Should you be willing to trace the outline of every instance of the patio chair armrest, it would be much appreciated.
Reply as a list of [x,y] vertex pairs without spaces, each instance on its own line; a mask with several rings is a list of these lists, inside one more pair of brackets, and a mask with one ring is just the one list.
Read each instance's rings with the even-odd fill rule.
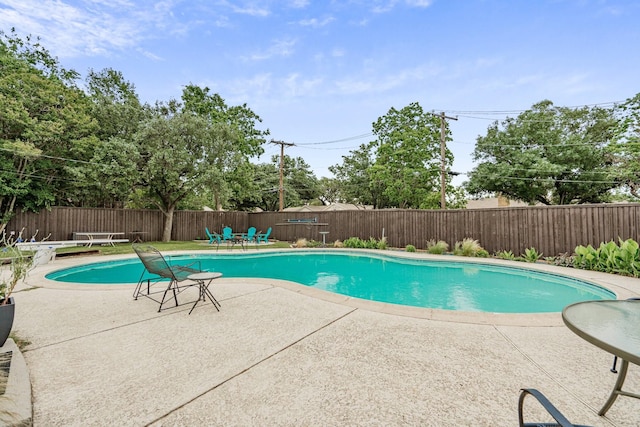
[[[187,264],[173,264],[169,263],[170,267],[177,270],[184,271],[201,272],[202,270],[201,266],[201,262],[200,260],[196,260],[191,263]],[[194,266],[198,266],[195,269]]]
[[[538,390],[529,388],[530,389],[521,389],[518,405],[519,427],[529,427],[550,425],[558,425],[562,427],[578,427],[580,426],[575,426],[540,392]],[[529,394],[536,398],[538,401],[552,417],[556,420],[557,424],[531,423],[524,423],[523,418],[523,409],[524,399]]]

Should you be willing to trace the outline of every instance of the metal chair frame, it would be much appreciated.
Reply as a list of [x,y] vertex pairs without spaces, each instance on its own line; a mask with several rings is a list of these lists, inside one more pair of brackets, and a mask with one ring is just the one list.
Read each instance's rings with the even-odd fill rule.
[[[175,301],[175,307],[180,305],[177,297],[179,293],[192,286],[200,286],[200,283],[188,278],[192,274],[202,272],[198,261],[188,265],[171,265],[165,258],[160,251],[149,245],[140,245],[132,245],[134,250],[142,262],[145,268],[141,275],[133,294],[135,301],[140,296],[147,297],[160,304],[158,312],[162,311],[164,305],[168,300],[167,295]],[[164,290],[153,291],[151,286],[161,283],[166,283],[168,278],[169,282]],[[156,276],[145,278],[147,272]],[[179,283],[189,280],[189,284],[181,285]],[[146,281],[146,293],[143,289],[143,285]],[[162,294],[162,298],[158,299],[156,295]],[[192,268],[197,264],[199,268]]]
[[[518,412],[519,426],[522,427],[589,427],[590,426],[572,424],[541,392],[535,389],[529,388],[527,389],[521,389],[518,405]],[[533,396],[555,420],[555,423],[541,423],[537,422],[529,423],[525,423],[523,415],[524,400],[527,395]]]

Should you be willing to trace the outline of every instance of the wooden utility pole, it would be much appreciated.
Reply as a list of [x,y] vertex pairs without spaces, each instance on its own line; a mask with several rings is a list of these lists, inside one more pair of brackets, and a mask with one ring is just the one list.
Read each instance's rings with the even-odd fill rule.
[[457,117],[452,117],[446,116],[444,112],[441,112],[440,116],[441,126],[441,137],[440,139],[441,157],[441,209],[446,209],[446,146],[446,119],[454,120],[458,120]]
[[280,145],[281,149],[280,159],[279,176],[279,211],[282,212],[284,208],[284,185],[283,181],[284,159],[284,146],[294,146],[294,143],[288,143],[281,141],[276,141],[272,139],[270,143]]

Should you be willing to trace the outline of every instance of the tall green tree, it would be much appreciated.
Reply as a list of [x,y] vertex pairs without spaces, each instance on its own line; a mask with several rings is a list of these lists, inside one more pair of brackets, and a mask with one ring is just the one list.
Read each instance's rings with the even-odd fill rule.
[[219,162],[211,165],[217,168],[216,174],[212,173],[209,188],[213,204],[217,210],[227,207],[238,207],[238,203],[243,200],[256,199],[256,194],[251,194],[252,184],[254,178],[251,173],[253,169],[249,163],[250,159],[263,154],[263,146],[270,131],[257,129],[262,119],[245,104],[238,106],[228,106],[223,98],[218,93],[210,93],[210,88],[189,84],[183,90],[182,99],[184,111],[195,114],[213,124],[226,126],[242,137],[235,141],[229,152],[234,154],[230,166]]
[[371,185],[370,169],[375,161],[375,156],[372,144],[361,144],[357,149],[350,151],[350,155],[342,156],[342,163],[330,166],[329,171],[333,173],[339,185],[339,193],[338,198],[346,203],[380,206],[379,199],[381,195],[380,189]]
[[[440,119],[435,115],[424,111],[418,102],[414,102],[401,109],[392,108],[383,116],[373,123],[373,132],[377,139],[368,144],[363,144],[349,156],[344,156],[342,165],[336,165],[329,168],[345,188],[343,193],[345,201],[372,205],[376,208],[409,208],[432,209],[439,207],[441,159],[440,151],[441,129]],[[446,149],[447,165],[451,164],[453,157],[450,151]],[[446,125],[445,132],[445,141],[451,141],[450,131]],[[447,184],[451,180],[447,174]]]
[[[274,162],[270,163],[262,163],[255,165],[255,183],[258,187],[259,195],[256,205],[264,211],[278,211],[279,207],[279,167],[277,163]],[[291,206],[295,203],[299,203],[299,199],[288,183],[284,180],[284,195],[283,202],[285,207]]]
[[542,101],[515,118],[508,118],[500,124],[496,122],[489,127],[486,135],[478,137],[473,159],[480,163],[470,174],[466,189],[472,194],[499,193],[513,199],[531,203],[553,204],[596,203],[608,200],[610,190],[617,186],[612,174],[612,160],[610,144],[615,134],[616,122],[612,110],[595,107],[587,107],[574,109],[554,106],[551,101]]
[[138,145],[134,142],[118,137],[110,137],[109,139],[98,144],[91,159],[86,168],[81,170],[77,180],[86,190],[83,195],[86,205],[109,208],[124,208],[141,179],[139,168],[141,158]]
[[[285,155],[283,171],[283,204],[285,208],[310,203],[320,197],[320,187],[317,179],[306,162],[300,157],[295,158]],[[252,194],[258,195],[257,200],[252,199],[255,205],[266,211],[279,211],[280,167],[280,156],[272,156],[271,163],[262,163],[255,166],[255,174],[254,187],[258,191]]]
[[616,107],[616,111],[618,122],[618,126],[616,130],[616,143],[612,146],[614,166],[614,176],[628,192],[632,196],[632,200],[637,201],[640,197],[640,92],[634,96],[628,99],[621,105]]
[[136,134],[136,141],[140,148],[142,171],[142,184],[148,196],[164,215],[163,241],[170,241],[174,212],[179,203],[189,196],[204,191],[211,182],[215,182],[221,164],[228,163],[234,157],[234,147],[238,146],[242,138],[237,131],[224,124],[213,123],[205,118],[190,112],[176,111],[172,108],[167,109],[159,108],[153,118],[144,122]]
[[320,188],[320,194],[319,198],[323,204],[327,205],[335,203],[341,202],[340,195],[341,194],[340,187],[340,183],[337,179],[333,178],[321,177],[318,183]]
[[[433,114],[424,112],[419,103],[415,102],[399,110],[391,108],[387,114],[379,118],[373,125],[373,133],[378,137],[374,144],[376,152],[376,160],[369,174],[373,183],[384,185],[383,198],[384,207],[413,208],[429,209],[439,207],[433,201],[433,194],[439,194],[439,182],[441,166],[440,152],[441,126],[440,119]],[[447,164],[451,164],[453,156],[447,149]],[[447,126],[446,140],[451,140]]]
[[78,183],[77,187],[84,206],[125,207],[140,179],[138,167],[139,151],[134,141],[134,136],[140,124],[149,113],[149,107],[141,104],[134,85],[126,80],[121,72],[108,68],[98,72],[90,70],[86,79],[86,91],[90,101],[90,113],[97,124],[94,134],[98,140],[92,156],[89,162],[78,165],[74,172]]
[[13,34],[0,33],[0,189],[0,228],[3,228],[16,209],[32,210],[36,211],[54,204],[61,205],[75,204],[77,200],[75,173],[80,164],[66,159],[89,160],[97,141],[94,135],[96,125],[89,113],[88,99],[75,83],[78,75],[75,71],[65,69],[37,42],[32,42],[30,36],[23,40]]
[[145,116],[146,110],[140,101],[134,85],[125,79],[121,72],[110,68],[106,68],[100,71],[89,70],[86,80],[86,91],[91,101],[91,113],[98,124],[96,135],[101,141],[107,141],[114,136],[126,141],[131,141],[140,124]]
[[[311,169],[310,165],[306,163],[302,157],[292,157],[284,155],[284,175],[286,180],[291,186],[298,197],[303,204],[308,204],[318,199],[321,193],[318,179]],[[279,161],[279,157],[275,156],[272,158],[272,162]]]

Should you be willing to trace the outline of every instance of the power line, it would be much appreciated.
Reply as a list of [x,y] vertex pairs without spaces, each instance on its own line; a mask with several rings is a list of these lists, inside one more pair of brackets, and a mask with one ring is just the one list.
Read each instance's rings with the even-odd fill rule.
[[372,131],[358,135],[349,137],[347,137],[335,140],[317,142],[309,143],[296,143],[296,146],[321,145],[331,144],[335,143],[349,141],[363,138],[368,137],[373,135]]
[[[454,114],[481,114],[498,115],[513,114],[522,113],[530,110],[531,109],[501,110],[454,110],[438,109],[434,109],[434,111],[441,110],[447,113]],[[563,108],[574,109],[587,107],[606,106],[613,106],[626,102],[623,100],[619,101],[609,101],[600,103],[596,103],[573,106],[559,106],[553,105],[553,107],[558,108]]]

